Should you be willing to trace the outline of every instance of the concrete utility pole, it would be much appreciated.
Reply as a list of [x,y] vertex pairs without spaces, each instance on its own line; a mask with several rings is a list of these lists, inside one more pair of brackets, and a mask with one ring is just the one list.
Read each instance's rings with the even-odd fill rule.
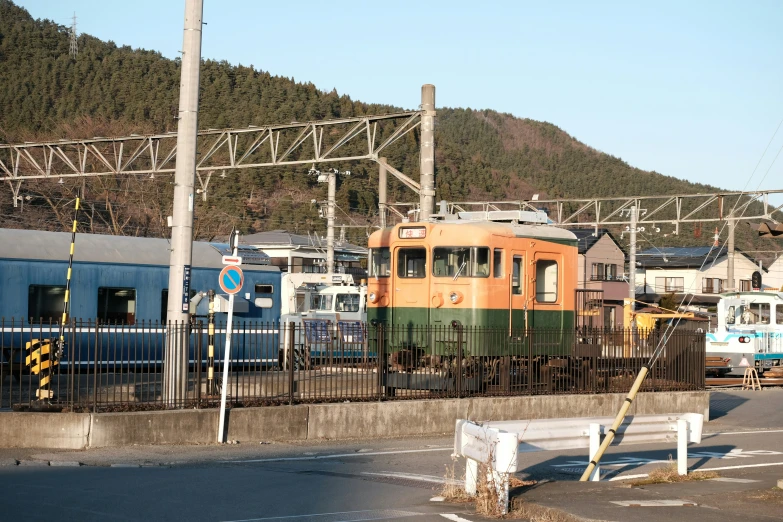
[[327,175],[328,179],[327,217],[327,273],[334,274],[334,227],[335,209],[336,187],[336,181],[337,173],[335,169],[331,169]]
[[637,207],[633,205],[630,209],[630,234],[629,269],[629,298],[633,300],[635,299],[636,291],[636,251],[637,213]]
[[381,229],[386,228],[387,204],[387,170],[385,166],[386,161],[386,157],[380,157],[381,162],[379,165],[379,205],[380,225]]
[[421,108],[423,112],[421,118],[420,175],[420,221],[427,220],[434,211],[435,183],[434,160],[434,130],[435,108],[435,86],[430,84],[424,84],[421,90]]
[[196,145],[198,122],[198,102],[202,30],[203,0],[186,0],[180,88],[179,114],[177,134],[177,149],[174,184],[173,215],[167,312],[167,320],[169,324],[165,362],[165,372],[164,401],[170,404],[184,400],[187,389],[188,336],[183,332],[172,331],[171,326],[176,325],[184,329],[189,319],[189,290],[192,249],[195,174],[196,164]]
[[727,259],[727,291],[732,292],[736,291],[736,287],[734,278],[735,266],[735,234],[736,220],[729,216],[728,223],[728,236]]

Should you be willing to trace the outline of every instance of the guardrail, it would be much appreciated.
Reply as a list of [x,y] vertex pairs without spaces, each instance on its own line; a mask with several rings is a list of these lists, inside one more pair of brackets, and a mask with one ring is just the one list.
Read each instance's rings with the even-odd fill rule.
[[[626,392],[650,353],[660,342],[664,345],[663,354],[652,367],[641,391],[684,391],[704,389],[704,338],[691,332],[662,333],[624,330],[526,329],[509,332],[507,328],[388,326],[351,321],[311,319],[299,324],[236,322],[233,329],[227,386],[228,402],[236,407],[335,401],[369,401],[499,396]],[[220,397],[224,351],[219,349],[210,357],[208,346],[225,346],[225,327],[217,324],[211,339],[207,322],[195,321],[188,324],[142,323],[131,325],[110,325],[72,319],[63,330],[64,346],[57,350],[58,363],[35,375],[26,363],[27,343],[59,337],[59,324],[0,320],[0,408],[22,409],[40,406],[41,375],[49,378],[43,397],[57,408],[75,411],[119,411],[181,407],[214,407]],[[184,336],[190,345],[186,395],[165,400],[162,396],[167,335]]]
[[[612,416],[591,418],[545,419],[537,420],[499,421],[480,424],[466,420],[457,420],[455,429],[454,456],[466,458],[465,491],[476,496],[479,464],[487,465],[488,471],[487,482],[496,490],[499,506],[503,514],[507,513],[509,482],[510,475],[522,469],[522,454],[529,452],[589,448],[589,459],[593,459],[599,447],[605,431],[615,421]],[[694,413],[661,415],[639,415],[627,417],[617,430],[612,445],[664,442],[676,441],[678,470],[679,475],[687,475],[687,443],[701,443],[703,415]],[[599,481],[600,471],[597,465],[591,476],[591,480]]]

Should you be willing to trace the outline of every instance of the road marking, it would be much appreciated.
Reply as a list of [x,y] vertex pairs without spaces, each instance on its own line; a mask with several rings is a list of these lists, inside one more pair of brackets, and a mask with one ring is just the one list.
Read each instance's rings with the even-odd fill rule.
[[470,520],[460,517],[455,514],[441,514],[440,516],[449,520],[451,520],[455,522],[471,522]]
[[387,477],[392,478],[397,478],[421,481],[424,482],[442,484],[451,484],[458,485],[462,484],[462,481],[454,479],[448,479],[444,477],[416,474],[401,472],[385,472],[361,472],[362,475]]
[[752,464],[744,465],[730,466],[710,468],[700,468],[695,471],[715,471],[736,469],[751,468],[760,467],[779,466],[783,465],[783,462],[775,462],[777,463],[772,463]]
[[716,436],[721,435],[734,435],[755,434],[778,433],[783,433],[783,429],[773,429],[769,430],[765,429],[758,430],[749,431],[729,432],[715,432],[704,435]]
[[625,507],[677,507],[682,506],[693,507],[698,505],[693,502],[681,500],[632,500],[630,501],[610,501],[611,503]]
[[453,446],[447,447],[410,450],[384,451],[359,453],[339,454],[319,455],[300,457],[285,457],[261,459],[237,460],[218,461],[221,463],[256,463],[271,462],[294,461],[302,461],[328,459],[338,458],[371,456],[384,455],[392,455],[414,453],[434,452],[441,451],[453,451]]
[[624,475],[611,478],[608,479],[608,481],[613,481],[626,480],[644,478],[646,478],[650,475],[646,474],[634,474],[632,475]]
[[379,510],[372,510],[310,514],[259,518],[236,520],[224,522],[254,522],[278,520],[316,520],[319,522],[326,522],[349,521],[354,522],[374,520],[387,520],[397,518],[420,516],[425,513],[388,509],[381,509]]
[[441,496],[435,496],[430,499],[431,502],[443,502],[445,501],[445,497]]
[[760,482],[760,480],[748,479],[735,478],[723,477],[719,477],[717,478],[713,478],[708,480],[721,482],[744,483],[751,483]]

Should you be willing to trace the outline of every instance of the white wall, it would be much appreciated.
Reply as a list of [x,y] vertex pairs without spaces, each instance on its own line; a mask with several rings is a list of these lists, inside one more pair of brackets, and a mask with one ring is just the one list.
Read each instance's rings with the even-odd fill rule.
[[[682,292],[687,293],[701,294],[703,278],[727,279],[728,260],[724,257],[720,262],[700,270],[695,268],[687,269],[669,269],[655,268],[642,271],[637,276],[637,287],[639,291],[646,280],[645,293],[655,293],[662,294],[666,293],[662,280],[660,288],[656,286],[656,279],[669,277],[678,278],[683,278],[683,288]],[[751,274],[759,268],[742,254],[738,253],[735,256],[734,278],[736,291],[740,289],[740,280],[751,280]],[[727,282],[724,287],[724,292],[731,285]]]

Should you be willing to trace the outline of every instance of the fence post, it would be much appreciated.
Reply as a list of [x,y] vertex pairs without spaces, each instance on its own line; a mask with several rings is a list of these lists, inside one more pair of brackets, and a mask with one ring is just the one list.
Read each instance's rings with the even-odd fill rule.
[[295,358],[294,354],[295,346],[295,342],[296,324],[293,322],[288,323],[289,337],[288,355],[289,383],[289,405],[293,405],[294,395],[294,374]]
[[377,355],[376,353],[377,361],[378,374],[377,389],[379,402],[382,401],[384,394],[384,377],[386,372],[385,355],[385,327],[383,323],[379,323],[375,325],[375,329],[377,344]]
[[457,342],[456,365],[456,386],[457,398],[461,398],[463,385],[462,380],[462,351],[463,325],[459,324],[457,326]]
[[97,412],[98,390],[98,372],[100,344],[99,325],[97,318],[96,317],[95,326],[95,337],[94,350],[95,354],[94,358],[93,377],[93,413]]

